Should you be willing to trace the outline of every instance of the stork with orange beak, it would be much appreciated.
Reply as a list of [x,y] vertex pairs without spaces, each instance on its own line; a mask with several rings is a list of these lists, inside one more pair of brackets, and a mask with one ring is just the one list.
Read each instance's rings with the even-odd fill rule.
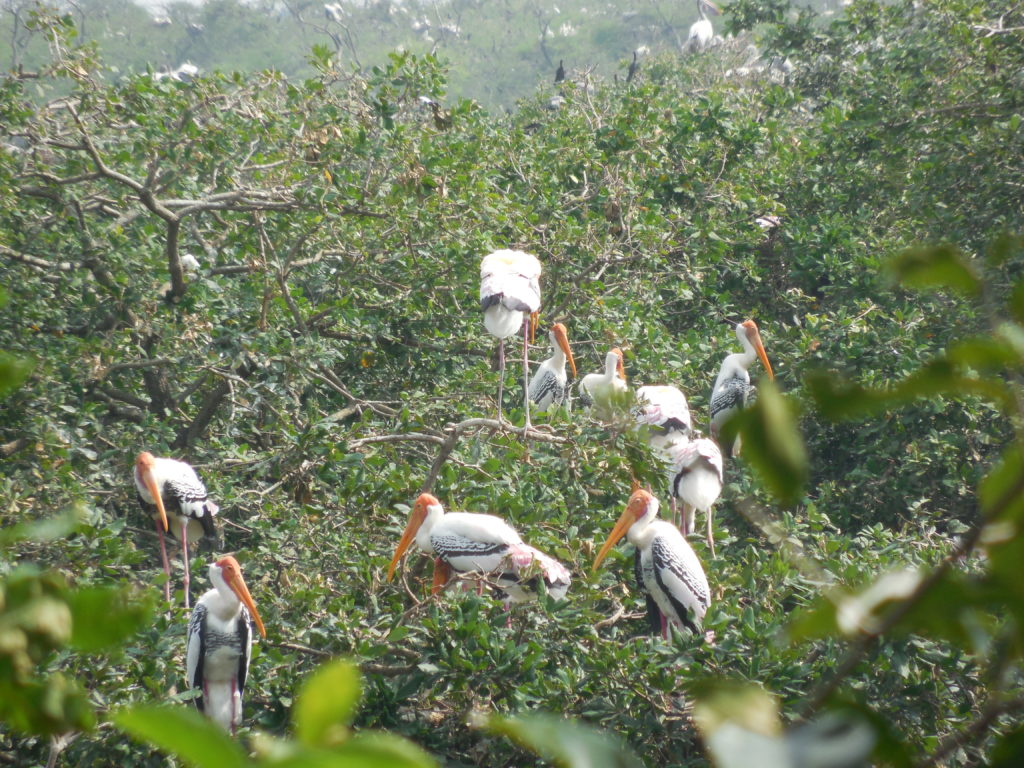
[[624,367],[623,354],[620,348],[616,347],[607,352],[605,363],[604,373],[593,373],[583,377],[579,385],[580,402],[585,407],[593,407],[599,418],[611,417],[615,397],[622,395],[628,391]]
[[624,535],[636,548],[634,572],[638,588],[645,594],[651,628],[656,632],[659,625],[664,639],[670,639],[670,625],[675,625],[681,632],[686,627],[696,634],[710,604],[710,590],[705,573],[695,553],[676,526],[657,518],[660,502],[646,490],[637,489],[632,494],[626,507],[595,560],[593,568],[595,572],[612,548]]
[[541,302],[539,280],[542,270],[539,260],[531,254],[521,251],[504,249],[488,254],[481,262],[480,299],[486,330],[499,339],[499,366],[498,421],[501,422],[501,415],[505,365],[504,348],[504,339],[514,334],[522,327],[523,333],[523,372],[525,427],[530,427],[528,347],[531,329],[535,328]]
[[577,375],[575,363],[569,343],[565,326],[559,322],[552,326],[549,336],[552,344],[553,355],[542,363],[530,381],[529,394],[530,400],[543,410],[549,411],[556,408],[564,402],[568,393],[568,378],[566,372],[566,362],[568,361],[574,379]]
[[191,466],[175,459],[154,457],[151,453],[144,451],[138,454],[135,464],[134,477],[140,507],[154,517],[160,543],[163,566],[167,579],[165,583],[165,597],[170,603],[170,569],[163,533],[168,530],[182,542],[184,567],[184,607],[189,608],[190,567],[188,545],[205,535],[216,537],[214,519],[219,507],[209,499],[206,488]]
[[[743,409],[754,389],[750,382],[749,367],[754,362],[755,356],[759,357],[766,370],[770,381],[775,377],[762,342],[758,327],[752,319],[735,325],[735,333],[745,352],[730,354],[724,358],[710,397],[711,427],[711,434],[717,441],[722,426],[737,412]],[[722,446],[726,453],[732,457],[738,456],[741,448],[741,442],[738,434],[730,446]]]
[[425,492],[415,502],[407,525],[389,566],[387,580],[391,580],[400,561],[413,541],[421,551],[434,555],[433,594],[439,593],[454,573],[478,573],[497,586],[495,592],[506,602],[526,602],[536,598],[542,577],[547,591],[554,600],[564,599],[571,580],[568,570],[559,562],[523,542],[518,533],[503,520],[493,515],[461,512],[446,513],[438,499]]
[[266,630],[243,578],[238,562],[231,556],[224,556],[209,566],[209,575],[214,588],[206,592],[197,602],[189,621],[186,659],[188,685],[201,693],[194,701],[198,709],[224,728],[234,733],[242,719],[242,697],[250,663],[252,633],[250,621],[254,621],[262,637],[266,638]]

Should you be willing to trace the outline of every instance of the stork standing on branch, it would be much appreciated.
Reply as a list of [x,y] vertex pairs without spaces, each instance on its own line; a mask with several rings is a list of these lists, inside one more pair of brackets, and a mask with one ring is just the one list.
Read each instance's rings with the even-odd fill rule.
[[703,50],[712,42],[714,35],[713,25],[705,14],[720,15],[721,11],[711,0],[697,0],[697,6],[699,19],[691,25],[686,45],[687,50],[691,52],[698,52]]
[[243,578],[239,564],[233,556],[225,556],[210,565],[209,576],[214,588],[206,592],[197,602],[189,621],[186,657],[188,684],[201,692],[195,700],[197,708],[225,729],[234,732],[242,720],[242,696],[247,678],[251,652],[251,632],[250,619],[254,621],[262,637],[266,637],[265,627]]
[[138,454],[135,464],[134,480],[140,505],[144,511],[154,517],[159,540],[164,571],[167,577],[165,584],[165,597],[170,603],[170,568],[163,533],[168,530],[181,541],[184,567],[184,602],[187,609],[190,604],[190,564],[188,550],[189,543],[197,541],[204,535],[216,538],[214,518],[218,511],[218,505],[211,501],[204,485],[193,468],[186,463],[174,459],[154,457],[151,453],[144,451]]
[[677,499],[682,505],[681,529],[684,535],[693,534],[695,510],[701,510],[706,515],[706,539],[711,555],[715,556],[712,506],[720,495],[724,479],[722,454],[717,442],[690,430],[686,438],[670,443],[666,449],[668,464],[667,476],[674,509]]
[[525,430],[530,428],[528,345],[531,330],[535,325],[540,306],[540,291],[539,280],[542,270],[539,260],[531,254],[516,250],[499,250],[488,255],[481,262],[480,300],[486,329],[499,340],[499,366],[498,419],[500,423],[505,369],[504,339],[523,329],[523,353]]
[[530,381],[529,390],[529,399],[541,409],[549,411],[555,409],[564,402],[569,391],[566,364],[567,360],[574,379],[577,374],[575,363],[569,343],[565,326],[559,322],[552,326],[549,336],[552,344],[552,356],[542,363]]
[[421,551],[434,555],[433,594],[438,594],[454,573],[479,573],[496,585],[498,595],[505,603],[535,600],[542,578],[549,595],[558,601],[564,598],[571,580],[568,570],[559,562],[523,542],[518,533],[503,520],[493,515],[455,512],[446,514],[439,500],[430,494],[424,493],[417,498],[402,536],[389,566],[387,581],[391,580],[400,561],[413,541]]
[[[758,327],[752,319],[735,325],[735,333],[745,352],[730,354],[724,359],[713,387],[710,400],[711,426],[711,434],[718,441],[722,426],[736,413],[745,407],[749,398],[755,389],[750,382],[749,367],[754,362],[755,356],[759,357],[767,372],[769,379],[773,380],[774,374],[761,339]],[[741,439],[737,434],[730,446],[723,446],[725,453],[731,457],[739,456],[741,448]]]
[[670,639],[670,625],[675,625],[680,631],[686,627],[697,635],[711,600],[708,582],[698,558],[677,527],[657,518],[660,502],[646,490],[638,489],[633,492],[625,509],[596,558],[593,567],[594,573],[612,548],[624,535],[636,548],[634,572],[638,587],[645,595],[651,629],[658,632],[659,626],[664,639]]
[[589,374],[582,379],[579,386],[579,395],[581,404],[585,407],[594,407],[601,418],[610,417],[613,409],[613,400],[628,391],[623,359],[623,354],[620,348],[615,347],[606,354],[604,372]]

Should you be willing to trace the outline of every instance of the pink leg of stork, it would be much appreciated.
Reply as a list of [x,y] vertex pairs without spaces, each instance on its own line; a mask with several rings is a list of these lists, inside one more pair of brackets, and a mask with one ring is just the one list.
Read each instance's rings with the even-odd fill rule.
[[166,577],[164,586],[165,598],[169,604],[171,600],[170,593],[170,565],[168,560],[161,521],[158,517],[155,520],[160,545],[163,567]]
[[505,368],[504,339],[499,339],[499,383],[497,404],[498,408],[498,422],[501,423],[502,417],[502,406],[503,388]]
[[671,631],[669,623],[665,615],[661,613],[660,618],[661,626],[661,630],[663,638],[667,641],[671,641]]
[[183,517],[182,520],[182,542],[184,566],[184,595],[185,607],[187,610],[190,606],[190,563],[188,551],[187,531],[188,519]]
[[529,314],[526,314],[524,324],[523,364],[524,378],[524,405],[525,419],[524,432],[529,430],[531,426],[529,394],[528,338],[529,339],[530,318]]

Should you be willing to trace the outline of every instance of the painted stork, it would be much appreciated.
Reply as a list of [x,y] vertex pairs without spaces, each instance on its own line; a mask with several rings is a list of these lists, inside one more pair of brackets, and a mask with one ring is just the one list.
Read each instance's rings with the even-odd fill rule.
[[581,404],[585,407],[594,407],[602,416],[611,415],[613,400],[616,396],[620,396],[628,391],[623,359],[623,352],[617,347],[610,350],[606,356],[604,372],[589,374],[582,379],[579,385],[579,395]]
[[209,499],[206,488],[192,467],[186,463],[174,459],[155,457],[149,452],[144,451],[138,454],[135,464],[134,477],[139,503],[143,510],[154,517],[160,543],[163,567],[167,578],[165,585],[165,598],[170,601],[170,569],[163,533],[169,531],[182,542],[184,569],[184,607],[189,608],[190,568],[188,545],[206,535],[216,538],[214,518],[220,507]]
[[643,386],[636,390],[637,403],[634,413],[638,424],[648,426],[649,430],[648,440],[652,448],[663,454],[669,444],[688,435],[692,423],[687,400],[682,391],[673,386]]
[[682,504],[682,530],[685,536],[694,533],[694,511],[700,509],[706,516],[706,536],[711,555],[715,555],[713,535],[713,519],[712,506],[720,495],[723,485],[723,459],[721,451],[714,440],[701,436],[695,432],[690,432],[687,437],[672,442],[665,449],[668,460],[667,475],[671,497]]
[[568,340],[565,326],[559,322],[552,326],[549,334],[552,345],[553,355],[542,363],[530,381],[529,390],[529,398],[539,409],[550,411],[563,403],[568,393],[568,380],[566,372],[566,362],[568,362],[574,379],[577,374],[575,363]]
[[677,527],[657,518],[660,502],[646,490],[639,489],[633,492],[625,509],[596,558],[593,567],[595,572],[610,550],[624,535],[636,548],[634,571],[638,588],[645,593],[649,619],[653,631],[659,624],[665,640],[670,638],[670,624],[699,633],[700,624],[710,604],[710,590],[705,573],[696,555]]
[[504,339],[523,328],[524,404],[526,429],[530,426],[529,393],[528,342],[531,328],[535,325],[541,302],[539,280],[542,270],[539,260],[533,255],[521,251],[505,249],[493,252],[485,257],[481,263],[480,301],[486,330],[499,339],[499,367],[498,420],[501,421],[501,414],[505,364],[504,351]]
[[506,606],[512,602],[525,602],[535,599],[541,577],[544,581],[547,593],[557,601],[564,598],[571,581],[569,571],[557,561],[523,542],[518,533],[504,521],[494,515],[456,512],[446,514],[439,500],[430,494],[424,493],[418,497],[410,514],[409,520],[389,566],[387,581],[391,580],[399,563],[413,541],[419,549],[434,555],[433,594],[438,594],[451,577],[452,573],[479,573],[496,586],[497,596],[505,601]]
[[[753,363],[755,356],[759,357],[767,372],[769,379],[774,379],[773,371],[763,346],[757,325],[752,319],[735,325],[735,333],[745,352],[727,355],[723,361],[711,393],[710,403],[711,421],[711,434],[717,440],[723,424],[746,405],[747,401],[754,389],[750,383],[749,367]],[[741,439],[738,434],[730,446],[722,446],[730,457],[738,457],[741,447]]]
[[721,11],[711,0],[697,0],[699,19],[690,26],[686,47],[691,52],[698,52],[704,50],[712,41],[714,34],[712,24],[706,14],[720,15]]
[[251,635],[250,616],[255,623],[262,637],[266,637],[265,627],[244,581],[238,562],[231,556],[224,556],[209,566],[209,575],[214,588],[209,590],[197,601],[189,622],[186,658],[188,684],[202,693],[194,700],[198,709],[224,728],[234,733],[242,719],[242,696],[245,686],[251,654]]

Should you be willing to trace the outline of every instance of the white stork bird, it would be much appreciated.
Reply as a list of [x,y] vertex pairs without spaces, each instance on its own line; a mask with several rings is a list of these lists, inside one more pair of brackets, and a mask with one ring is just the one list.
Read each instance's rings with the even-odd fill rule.
[[524,602],[535,599],[541,577],[552,599],[564,599],[571,580],[568,570],[557,561],[525,543],[514,529],[501,519],[493,515],[455,512],[446,514],[439,500],[430,494],[424,493],[418,497],[410,514],[409,520],[389,566],[387,581],[391,580],[400,561],[413,541],[420,550],[434,555],[433,593],[437,594],[450,579],[453,571],[457,573],[479,573],[498,586],[498,596],[505,600],[506,606],[511,602]]
[[216,537],[214,518],[220,507],[209,499],[206,488],[192,467],[186,463],[174,459],[154,457],[151,453],[144,451],[138,454],[135,464],[134,477],[139,503],[145,513],[153,514],[160,543],[163,567],[168,580],[165,584],[165,598],[170,601],[170,569],[163,533],[168,530],[182,542],[184,569],[184,599],[186,609],[190,604],[190,565],[188,545],[205,535]]
[[[735,333],[745,352],[727,355],[723,361],[714,385],[710,398],[711,434],[717,440],[722,427],[729,418],[744,407],[754,389],[750,383],[749,368],[756,356],[760,358],[770,379],[774,378],[773,371],[763,346],[757,325],[752,319],[735,325]],[[741,439],[737,434],[731,446],[723,446],[730,457],[738,456],[741,448]]]
[[637,404],[634,413],[638,424],[649,426],[649,445],[663,455],[669,444],[679,439],[685,439],[692,427],[692,423],[687,400],[682,391],[673,386],[643,386],[636,390]]
[[239,564],[233,556],[225,556],[210,565],[209,574],[213,587],[197,601],[189,622],[186,658],[188,683],[191,688],[200,690],[201,694],[194,700],[198,709],[224,728],[233,733],[242,720],[242,694],[245,686],[251,654],[251,637],[250,616],[263,638],[267,637],[264,625],[242,576]]
[[686,45],[687,50],[691,52],[698,52],[704,50],[711,42],[714,36],[713,26],[706,14],[720,15],[721,11],[711,0],[697,0],[699,19],[691,25]]
[[530,381],[529,390],[529,399],[541,409],[550,411],[563,403],[568,393],[568,378],[566,372],[566,362],[568,362],[574,379],[577,374],[575,363],[568,340],[565,326],[559,322],[552,326],[549,334],[552,345],[553,355],[542,363]]
[[677,527],[657,518],[660,502],[646,490],[638,489],[632,493],[626,508],[596,558],[593,568],[595,572],[610,550],[624,535],[636,548],[634,571],[638,588],[645,593],[649,618],[653,631],[659,626],[665,639],[670,639],[670,623],[681,629],[688,628],[696,634],[710,604],[710,590],[705,573],[696,555]]
[[499,339],[499,370],[498,419],[500,423],[505,368],[504,349],[504,339],[523,328],[524,404],[526,428],[530,427],[528,345],[530,328],[535,324],[541,301],[539,281],[542,270],[541,264],[535,256],[521,251],[504,249],[488,254],[481,262],[480,299],[486,330]]
[[671,443],[666,448],[668,463],[667,477],[673,502],[678,499],[682,505],[682,530],[685,536],[694,533],[694,511],[700,509],[706,516],[706,536],[711,555],[715,555],[713,535],[713,519],[712,506],[719,496],[723,486],[723,459],[721,451],[714,440],[690,432],[687,437]]
[[624,395],[628,390],[622,352],[620,348],[616,347],[608,352],[605,359],[605,368],[603,373],[595,373],[584,376],[579,385],[579,395],[581,404],[585,407],[594,407],[602,419],[611,415],[614,398]]

